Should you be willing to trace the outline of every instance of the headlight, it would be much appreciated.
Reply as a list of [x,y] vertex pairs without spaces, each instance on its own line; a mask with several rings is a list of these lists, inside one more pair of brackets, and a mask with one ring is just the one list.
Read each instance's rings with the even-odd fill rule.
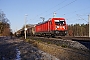
[[60,32],[58,31],[54,32],[57,34]]
[[65,26],[62,27],[65,29]]
[[56,26],[56,28],[59,28],[59,26]]

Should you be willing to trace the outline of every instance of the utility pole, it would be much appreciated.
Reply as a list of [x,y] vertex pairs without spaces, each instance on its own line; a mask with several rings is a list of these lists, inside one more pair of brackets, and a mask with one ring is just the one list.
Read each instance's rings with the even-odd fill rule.
[[25,40],[26,38],[26,29],[27,31],[26,24],[27,16],[29,15],[25,14]]
[[44,17],[40,17],[43,21],[44,23],[45,18]]
[[54,12],[53,15],[54,18],[56,16],[56,12]]
[[89,25],[89,38],[90,36],[90,14],[88,15]]

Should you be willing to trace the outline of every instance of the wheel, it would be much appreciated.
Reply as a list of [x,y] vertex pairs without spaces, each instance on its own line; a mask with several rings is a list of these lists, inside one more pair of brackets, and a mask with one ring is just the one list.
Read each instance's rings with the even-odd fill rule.
[[55,38],[55,35],[53,34],[50,36],[53,38]]

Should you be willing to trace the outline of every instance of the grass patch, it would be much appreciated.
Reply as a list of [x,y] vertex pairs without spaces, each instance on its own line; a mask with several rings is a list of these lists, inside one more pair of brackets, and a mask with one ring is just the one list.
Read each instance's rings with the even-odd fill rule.
[[31,40],[27,39],[26,38],[25,42],[29,42]]
[[61,47],[67,48],[68,46],[64,44],[62,44]]
[[52,43],[48,41],[47,43],[50,44]]

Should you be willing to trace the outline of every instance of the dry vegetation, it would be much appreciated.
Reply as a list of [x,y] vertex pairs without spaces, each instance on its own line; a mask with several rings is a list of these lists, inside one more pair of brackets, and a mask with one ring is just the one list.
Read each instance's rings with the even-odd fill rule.
[[33,40],[28,39],[28,40],[25,41],[28,42],[32,44],[36,47],[37,47],[42,50],[52,55],[57,57],[58,58],[62,60],[89,60],[90,59],[89,55],[90,57],[89,53],[84,51],[72,49],[64,47],[58,46],[53,44],[49,44],[44,42]]

